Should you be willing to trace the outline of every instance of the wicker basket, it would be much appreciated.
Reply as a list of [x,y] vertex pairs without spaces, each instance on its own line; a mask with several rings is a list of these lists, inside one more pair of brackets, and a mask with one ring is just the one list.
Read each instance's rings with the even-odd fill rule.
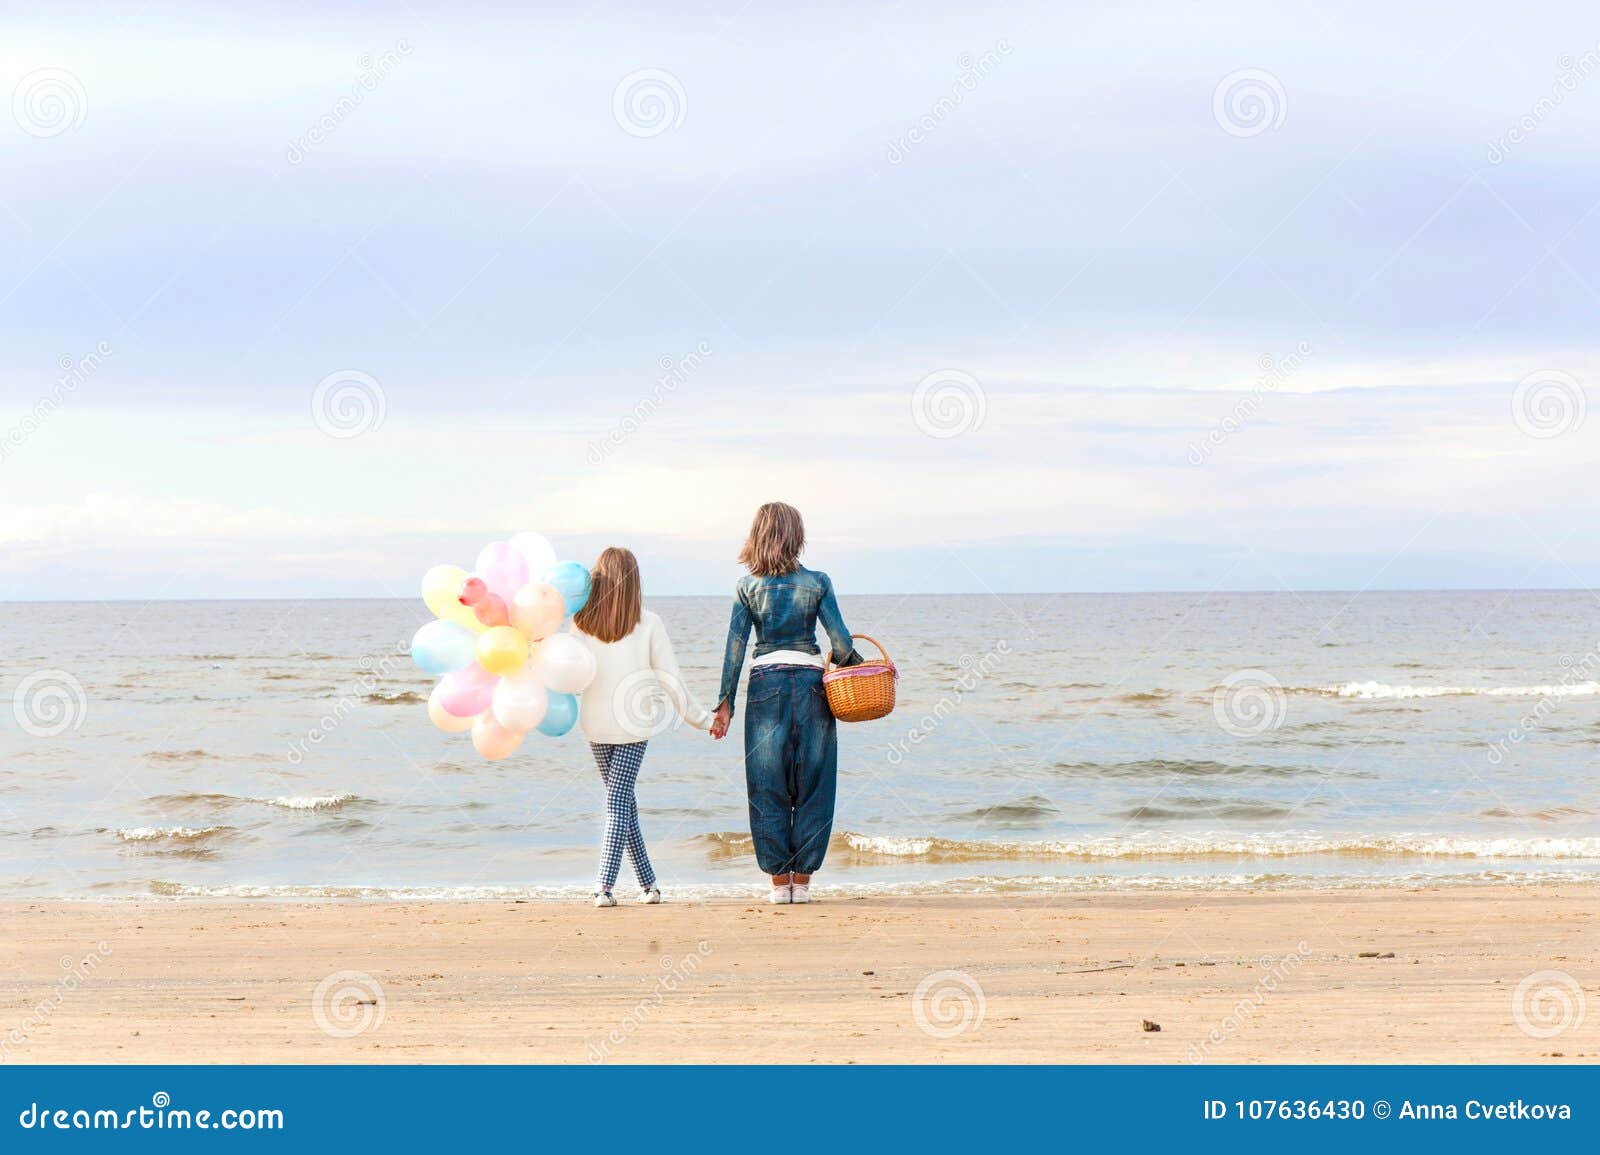
[[830,655],[826,663],[822,681],[830,709],[838,720],[844,722],[870,721],[887,715],[895,708],[898,673],[897,668],[877,640],[867,635],[852,635],[852,639],[865,639],[880,651],[881,661],[868,661],[849,667],[833,667]]

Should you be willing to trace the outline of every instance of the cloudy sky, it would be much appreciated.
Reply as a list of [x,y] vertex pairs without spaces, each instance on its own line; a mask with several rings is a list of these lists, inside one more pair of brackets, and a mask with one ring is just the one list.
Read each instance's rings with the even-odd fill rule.
[[1393,3],[802,5],[727,0],[699,5],[332,4],[272,7],[155,2],[141,6],[57,3],[7,15],[0,43],[0,165],[0,598],[412,594],[421,570],[521,528],[541,529],[580,559],[612,541],[636,547],[656,593],[720,592],[754,504],[783,497],[807,511],[814,561],[856,591],[926,591],[1580,586],[1600,584],[1600,413],[1587,414],[1600,367],[1600,22],[1591,3],[1461,3],[1414,14]]

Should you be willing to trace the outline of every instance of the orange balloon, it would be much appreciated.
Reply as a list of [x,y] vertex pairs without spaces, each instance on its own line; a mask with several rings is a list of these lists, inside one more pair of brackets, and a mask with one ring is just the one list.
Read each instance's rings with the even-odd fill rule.
[[512,624],[530,639],[536,641],[554,634],[560,627],[566,614],[564,597],[555,586],[543,582],[535,582],[523,587],[514,595],[511,610]]
[[525,734],[504,727],[493,718],[492,713],[486,711],[472,721],[472,742],[479,754],[490,760],[499,760],[509,756],[519,748]]

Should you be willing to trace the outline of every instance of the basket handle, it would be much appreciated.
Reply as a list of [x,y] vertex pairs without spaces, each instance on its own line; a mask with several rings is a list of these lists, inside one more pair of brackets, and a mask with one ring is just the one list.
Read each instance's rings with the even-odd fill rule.
[[[851,640],[862,639],[872,643],[879,651],[884,663],[893,668],[894,664],[884,648],[875,638],[864,634],[851,634]],[[833,665],[830,651],[825,661],[824,674],[831,672]]]

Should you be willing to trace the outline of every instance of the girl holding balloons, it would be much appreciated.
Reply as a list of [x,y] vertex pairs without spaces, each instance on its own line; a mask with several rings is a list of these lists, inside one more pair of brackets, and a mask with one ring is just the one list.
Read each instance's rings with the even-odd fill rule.
[[644,904],[660,903],[661,898],[639,824],[635,785],[649,738],[672,723],[667,708],[697,729],[710,730],[712,717],[684,686],[670,641],[660,617],[642,608],[640,571],[633,552],[615,547],[604,549],[592,570],[589,601],[573,618],[574,633],[594,658],[595,675],[581,698],[579,722],[591,748],[606,790],[607,823],[594,906],[615,907],[612,892],[625,851],[636,876]]
[[[433,566],[422,579],[423,600],[437,618],[418,629],[411,653],[419,668],[442,677],[429,698],[428,715],[441,731],[471,734],[473,746],[485,759],[498,760],[514,754],[530,731],[558,738],[579,721],[597,762],[607,795],[607,826],[595,906],[616,906],[612,891],[625,852],[633,865],[644,904],[661,902],[639,825],[635,784],[648,739],[670,723],[665,706],[699,729],[710,729],[712,718],[685,689],[662,620],[643,608],[636,557],[627,549],[606,548],[591,571],[574,561],[559,561],[546,538],[528,531],[483,548],[472,573],[451,565]],[[572,632],[560,630],[570,617]]]

